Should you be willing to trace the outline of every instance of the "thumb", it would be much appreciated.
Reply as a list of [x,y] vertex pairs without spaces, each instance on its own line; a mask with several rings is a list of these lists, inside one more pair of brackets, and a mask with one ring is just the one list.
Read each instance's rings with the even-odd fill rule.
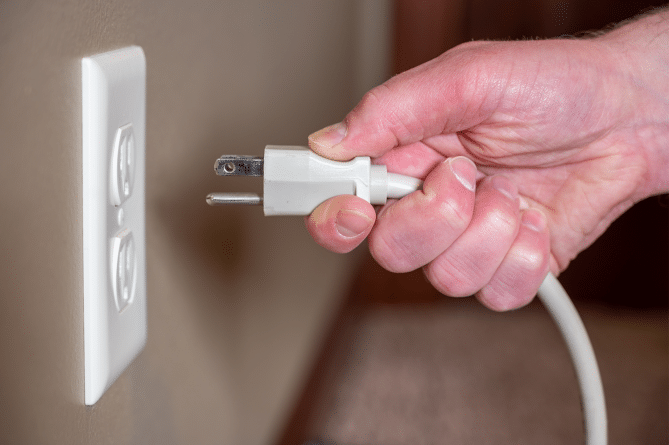
[[491,111],[480,104],[487,98],[484,84],[472,85],[476,62],[476,48],[469,48],[465,45],[448,52],[433,60],[396,76],[366,93],[358,105],[339,123],[327,127],[310,135],[309,144],[311,149],[322,156],[336,160],[347,160],[361,155],[379,157],[393,148],[417,142],[436,135],[460,131],[482,122]]
[[[400,92],[390,91],[385,83],[367,92],[357,106],[347,115],[343,121],[329,126],[310,135],[308,139],[310,148],[315,152],[327,158],[340,161],[349,160],[357,156],[366,156],[377,157],[405,142],[418,140],[421,131],[417,128],[412,132],[409,127],[420,127],[422,123],[399,111],[407,111],[410,91],[401,91],[403,85],[399,85]],[[402,132],[400,128],[404,129],[401,140],[398,135]]]

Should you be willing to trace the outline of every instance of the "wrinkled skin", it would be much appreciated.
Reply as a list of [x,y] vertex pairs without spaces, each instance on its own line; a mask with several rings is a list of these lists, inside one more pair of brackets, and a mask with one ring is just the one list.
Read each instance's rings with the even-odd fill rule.
[[357,156],[372,156],[374,162],[387,165],[388,170],[425,179],[423,190],[386,205],[377,214],[371,205],[354,196],[339,196],[320,205],[307,220],[307,228],[318,243],[335,252],[349,252],[368,236],[370,251],[377,262],[390,271],[404,272],[423,267],[428,280],[441,292],[454,297],[475,294],[484,305],[496,310],[516,309],[530,301],[549,270],[556,274],[565,269],[571,260],[604,232],[611,222],[636,202],[648,196],[667,191],[669,136],[669,63],[666,49],[669,41],[669,18],[665,12],[635,22],[596,39],[507,42],[473,42],[459,46],[431,61],[399,75],[370,91],[342,122],[310,135],[310,149],[330,159],[347,160]]

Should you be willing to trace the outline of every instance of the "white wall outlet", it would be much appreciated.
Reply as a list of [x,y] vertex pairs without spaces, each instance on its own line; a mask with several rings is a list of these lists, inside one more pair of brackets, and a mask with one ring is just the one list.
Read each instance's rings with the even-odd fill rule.
[[82,59],[83,225],[85,404],[94,405],[104,393],[145,346],[147,334],[146,319],[145,164],[146,61],[141,47],[134,46]]

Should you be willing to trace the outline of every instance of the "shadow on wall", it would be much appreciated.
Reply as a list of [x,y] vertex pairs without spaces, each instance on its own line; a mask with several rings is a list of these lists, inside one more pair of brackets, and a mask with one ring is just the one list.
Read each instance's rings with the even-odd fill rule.
[[[182,251],[181,255],[187,255],[201,263],[193,266],[199,269],[203,268],[214,274],[222,275],[231,280],[242,275],[244,252],[249,249],[249,238],[253,235],[249,219],[262,216],[262,209],[253,207],[248,209],[238,208],[234,210],[214,208],[206,204],[205,197],[209,192],[222,189],[230,190],[231,184],[214,175],[213,169],[214,159],[204,156],[192,156],[193,165],[185,165],[179,185],[155,202],[156,215],[166,227],[173,238],[174,246]],[[213,153],[211,146],[193,148],[194,152],[206,154]]]

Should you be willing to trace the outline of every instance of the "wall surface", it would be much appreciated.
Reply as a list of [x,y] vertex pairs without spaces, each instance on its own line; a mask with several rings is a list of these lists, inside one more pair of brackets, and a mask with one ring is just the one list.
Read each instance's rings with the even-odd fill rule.
[[[365,88],[383,79],[388,40],[361,30],[386,29],[388,7],[384,1],[306,1],[216,0],[92,2],[85,0],[0,1],[0,443],[71,443],[252,444],[271,443],[282,425],[333,311],[346,288],[357,257],[329,254],[311,241],[300,218],[263,218],[261,208],[208,208],[203,199],[211,191],[261,191],[259,181],[216,178],[211,169],[214,159],[223,153],[260,155],[265,144],[304,144],[308,133],[341,119]],[[133,44],[143,46],[147,60],[147,138],[148,344],[143,352],[94,407],[83,406],[83,343],[80,58]]]

